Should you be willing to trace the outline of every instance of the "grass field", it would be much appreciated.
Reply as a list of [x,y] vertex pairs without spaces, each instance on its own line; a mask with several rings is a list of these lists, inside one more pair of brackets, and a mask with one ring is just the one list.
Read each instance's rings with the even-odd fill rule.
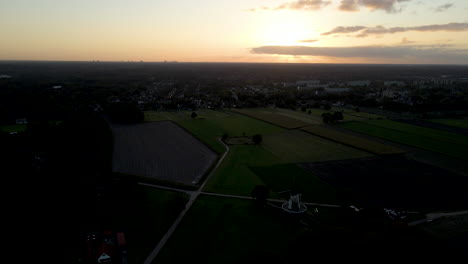
[[232,111],[257,119],[279,126],[287,129],[291,129],[298,128],[306,126],[313,124],[318,124],[319,122],[312,119],[308,120],[304,118],[299,119],[296,117],[291,117],[292,114],[284,110],[279,110],[262,108],[260,109],[232,109]]
[[215,161],[217,157],[215,153],[183,129],[173,123],[168,121],[156,122],[133,125],[112,125],[114,138],[113,171],[120,173],[188,184],[193,184],[198,182]]
[[[282,130],[281,128],[264,122],[235,113],[228,111],[201,110],[197,112],[198,116],[195,120],[190,117],[191,112],[187,111],[171,112],[156,112],[155,118],[158,119],[163,117],[175,122],[189,131],[206,144],[208,145],[219,154],[224,152],[226,148],[216,139],[226,133],[231,137],[242,136],[244,135],[251,136],[258,133],[264,135],[274,133]],[[146,120],[150,121],[152,114],[147,114],[148,118]]]
[[[276,255],[280,251],[286,250],[289,241],[302,229],[297,225],[291,225],[278,211],[260,210],[254,206],[252,201],[246,200],[205,196],[201,195],[195,203],[161,252],[153,263],[250,263],[256,258],[268,254]],[[262,263],[265,258],[260,258],[254,263]]]
[[357,112],[348,108],[338,107],[333,106],[330,110],[326,110],[315,108],[311,108],[307,109],[307,111],[311,110],[311,114],[316,116],[320,116],[324,113],[342,112],[344,115],[344,120],[342,121],[349,121],[358,120],[371,119],[384,118],[381,116],[365,112]]
[[433,122],[451,126],[457,127],[465,129],[468,129],[468,119],[433,119],[429,121]]
[[0,130],[8,133],[13,132],[22,132],[26,130],[27,124],[16,124],[14,125],[8,125],[0,126]]
[[[302,194],[302,200],[308,202],[325,203],[334,204],[337,202],[335,189],[333,187],[316,177],[311,173],[301,168],[294,164],[283,164],[278,165],[259,167],[252,167],[250,168],[265,184],[272,192],[279,192],[291,190]],[[278,198],[289,199],[289,192],[276,197]]]
[[468,136],[465,136],[450,132],[419,126],[409,124],[390,120],[378,120],[374,121],[366,121],[365,123],[370,125],[377,126],[385,128],[403,132],[414,135],[446,142],[468,146]]
[[309,127],[302,128],[302,130],[315,135],[340,143],[347,145],[370,152],[376,154],[391,154],[400,153],[404,152],[404,151],[395,147],[390,146],[376,142],[371,141],[363,138],[351,135],[344,133],[322,126],[307,126]]
[[147,122],[159,121],[168,120],[168,118],[167,117],[163,115],[163,112],[157,111],[145,111],[144,114],[144,120]]
[[142,263],[172,224],[178,215],[182,208],[174,208],[174,200],[188,200],[182,193],[155,189],[143,186],[136,186],[134,190],[129,194],[118,199],[106,200],[101,200],[96,206],[96,214],[89,218],[89,223],[84,223],[86,230],[93,231],[102,231],[102,228],[125,232],[126,238],[128,245],[128,257],[129,263]]
[[204,191],[231,194],[250,196],[252,190],[255,186],[263,183],[259,177],[248,168],[251,166],[266,166],[280,163],[281,161],[270,153],[261,147],[253,145],[247,146],[240,145],[238,146],[231,146],[230,151],[222,163],[205,187]]
[[340,125],[340,126],[354,131],[372,136],[379,137],[388,140],[412,146],[436,152],[463,159],[468,159],[467,146],[460,144],[451,143],[447,137],[445,142],[422,134],[417,134],[405,132],[374,125],[370,123],[356,122],[347,122]]
[[[420,210],[468,210],[468,196],[466,192],[468,185],[468,178],[442,169],[408,159],[403,156],[392,156],[383,158],[379,157],[351,160],[332,161],[302,164],[302,166],[321,179],[332,185],[339,190],[351,190],[359,202],[369,203],[384,207],[413,209]],[[349,197],[348,202],[352,202],[353,198]]]
[[330,160],[347,159],[371,156],[371,154],[324,139],[299,130],[291,130],[262,137],[263,141],[261,145],[266,149],[278,157],[285,163],[291,163],[306,162]]

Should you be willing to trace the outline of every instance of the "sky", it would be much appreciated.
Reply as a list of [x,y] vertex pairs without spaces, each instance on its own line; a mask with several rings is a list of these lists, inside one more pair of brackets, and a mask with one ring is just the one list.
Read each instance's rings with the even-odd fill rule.
[[0,0],[0,60],[133,61],[226,62],[339,63],[443,64],[468,64],[468,1],[463,0],[232,0],[7,0]]

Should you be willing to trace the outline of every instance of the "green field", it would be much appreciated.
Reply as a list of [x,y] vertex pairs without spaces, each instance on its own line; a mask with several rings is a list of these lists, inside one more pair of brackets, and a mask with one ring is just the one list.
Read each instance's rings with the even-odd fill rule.
[[190,117],[191,112],[187,111],[171,112],[158,112],[155,115],[147,114],[149,122],[151,116],[155,116],[155,120],[164,117],[175,122],[186,129],[206,144],[210,146],[218,153],[223,153],[226,149],[217,139],[225,133],[232,137],[235,136],[242,136],[244,135],[251,136],[258,133],[264,135],[274,133],[282,130],[283,129],[270,124],[232,112],[226,111],[201,110],[197,112],[198,116],[195,120]]
[[433,122],[451,126],[467,129],[468,129],[468,119],[433,119],[429,121]]
[[[309,172],[301,168],[294,164],[280,164],[282,165],[277,165],[261,167],[251,167],[251,169],[265,184],[272,192],[278,192],[291,190],[302,194],[303,201],[321,203],[335,204],[337,202],[336,191],[333,187],[318,178]],[[276,198],[288,199],[288,192]]]
[[417,136],[420,136],[450,143],[464,145],[468,147],[468,136],[464,136],[459,134],[449,132],[430,128],[413,125],[405,123],[388,120],[378,120],[374,121],[367,121],[364,123],[371,125],[381,127],[388,129],[394,130]]
[[248,168],[251,166],[266,166],[280,163],[281,161],[263,148],[259,146],[252,145],[246,146],[240,145],[238,146],[231,146],[228,154],[221,165],[216,171],[207,184],[204,190],[208,192],[212,192],[250,196],[252,190],[256,185],[263,184],[259,177]]
[[310,110],[312,115],[319,116],[320,116],[324,113],[342,112],[344,114],[344,118],[343,121],[352,121],[357,120],[372,119],[383,118],[381,116],[365,112],[357,112],[348,108],[338,107],[333,106],[330,110],[326,110],[315,108],[308,108],[306,112],[306,113]]
[[261,145],[266,149],[278,157],[285,163],[312,162],[316,161],[335,160],[357,158],[371,156],[371,154],[324,139],[299,130],[292,130],[288,131],[283,131],[283,132],[265,136]]
[[165,116],[164,116],[163,112],[155,111],[145,111],[144,114],[144,118],[145,122],[161,121],[169,119]]
[[[286,218],[281,216],[281,212],[268,210],[257,210],[252,201],[237,199],[206,196],[202,195],[195,203],[153,263],[251,263],[255,258],[268,254],[274,255],[286,249],[288,244],[301,229],[298,225],[289,224]],[[262,263],[263,258],[259,258],[255,263]]]
[[232,111],[260,120],[288,129],[292,129],[307,126],[313,124],[319,124],[321,121],[309,118],[310,119],[293,117],[292,116],[291,112],[295,112],[293,111],[288,112],[285,110],[270,109],[264,108],[259,109],[232,109]]
[[[128,257],[129,263],[142,263],[146,258],[175,220],[181,210],[174,208],[174,199],[187,199],[182,193],[160,190],[140,185],[133,187],[132,191],[119,199],[114,199],[110,201],[102,200],[96,205],[96,214],[89,218],[89,223],[83,223],[87,231],[102,231],[102,228],[113,230],[124,231],[128,245]],[[97,223],[102,221],[102,224]]]
[[22,132],[26,130],[27,124],[17,124],[13,125],[8,125],[0,126],[0,130],[4,132],[10,133],[13,132]]
[[340,132],[323,126],[307,126],[309,127],[302,128],[302,130],[315,135],[340,143],[347,145],[370,152],[376,154],[393,154],[405,152],[403,150],[387,145],[372,141],[359,137]]
[[359,122],[348,122],[340,124],[340,126],[354,131],[372,136],[378,137],[392,141],[416,147],[464,159],[468,159],[468,153],[466,145],[451,143],[448,138],[444,141],[429,137],[423,134],[414,134],[387,128],[369,123]]

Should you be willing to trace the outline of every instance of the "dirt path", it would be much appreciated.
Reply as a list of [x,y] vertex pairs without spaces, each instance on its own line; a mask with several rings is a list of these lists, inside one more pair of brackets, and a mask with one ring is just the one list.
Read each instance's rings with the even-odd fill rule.
[[[208,176],[198,190],[190,192],[185,190],[183,191],[190,194],[190,198],[183,211],[179,215],[177,219],[175,220],[173,224],[147,258],[144,263],[148,264],[152,263],[173,233],[185,215],[189,210],[195,201],[202,192],[203,188],[215,172],[226,156],[229,151],[229,147],[221,141],[223,140],[217,139],[225,146],[226,150],[214,168],[213,168]],[[178,190],[174,188],[169,188],[165,187],[165,189],[168,189],[176,191],[181,191],[183,190]],[[154,186],[152,187],[161,188],[163,186]]]

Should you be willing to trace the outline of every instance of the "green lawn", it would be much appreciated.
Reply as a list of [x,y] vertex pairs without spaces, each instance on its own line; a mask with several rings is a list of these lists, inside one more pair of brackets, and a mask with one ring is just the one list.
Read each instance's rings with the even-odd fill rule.
[[145,111],[144,114],[144,119],[146,122],[161,121],[169,119],[167,117],[163,115],[163,112],[155,111]]
[[195,203],[153,263],[249,263],[258,258],[257,263],[262,263],[260,256],[272,256],[284,251],[290,242],[301,230],[299,225],[289,223],[287,218],[283,217],[280,211],[263,209],[259,210],[254,206],[252,201],[246,200],[217,197],[213,197],[202,195]]
[[357,112],[348,108],[338,107],[333,106],[330,110],[326,110],[315,108],[311,108],[307,109],[306,114],[310,109],[312,115],[316,116],[320,116],[324,113],[342,112],[344,115],[344,120],[342,121],[350,121],[357,120],[372,119],[383,118],[381,116],[365,112]]
[[0,126],[0,130],[8,133],[13,132],[22,132],[26,130],[27,124],[16,124],[14,125],[8,125]]
[[341,132],[322,126],[307,126],[309,127],[302,128],[302,130],[315,135],[340,143],[347,145],[370,152],[376,154],[390,154],[403,153],[404,151],[395,147],[372,141],[357,136],[351,135]]
[[[258,133],[264,135],[274,133],[283,130],[282,128],[242,115],[228,111],[199,110],[201,111],[196,111],[198,115],[195,119],[190,118],[191,111],[165,112],[147,112],[146,115],[148,117],[147,121],[165,118],[175,122],[186,129],[206,144],[210,146],[218,153],[223,153],[225,150],[224,146],[216,139],[220,137],[225,133],[232,137],[235,136],[242,136],[244,135],[251,136]],[[149,118],[154,117],[154,119]]]
[[[103,201],[96,205],[96,214],[90,217],[90,223],[83,223],[89,231],[102,231],[102,228],[114,230],[124,231],[125,233],[128,246],[128,257],[129,263],[142,263],[146,258],[172,224],[181,210],[174,209],[173,204],[175,199],[187,199],[182,193],[160,190],[144,186],[136,186],[134,190],[128,197],[124,197],[119,201],[114,199],[110,201]],[[102,224],[98,224],[97,219],[101,219]]]
[[468,136],[464,136],[459,134],[449,132],[430,128],[413,125],[405,123],[388,120],[378,120],[374,121],[367,121],[364,123],[371,125],[385,128],[389,129],[403,132],[417,136],[420,136],[450,143],[464,145],[468,147]]
[[468,159],[468,153],[466,145],[452,143],[447,141],[438,140],[427,136],[423,134],[417,134],[409,133],[370,124],[361,122],[347,122],[340,125],[340,126],[354,131],[372,136],[378,137],[404,144],[428,150],[464,159]]
[[256,185],[263,184],[259,177],[248,168],[251,166],[266,166],[280,163],[281,161],[263,148],[259,146],[253,145],[244,146],[243,144],[238,146],[231,146],[228,154],[220,166],[207,184],[204,190],[209,192],[213,192],[231,194],[250,196],[252,190]]
[[288,131],[285,131],[271,135],[264,136],[263,141],[261,145],[266,149],[278,157],[285,163],[311,162],[318,161],[358,158],[371,156],[371,154],[324,139],[299,130],[292,130]]
[[[251,167],[251,169],[269,188],[273,192],[272,195],[276,192],[291,190],[302,194],[303,201],[322,203],[334,204],[337,202],[336,191],[333,187],[319,179],[311,173],[301,168],[294,164],[283,164],[279,165],[259,167]],[[277,194],[278,198],[288,199],[288,193],[280,195]]]
[[433,122],[438,123],[446,125],[468,129],[468,119],[433,119],[429,121]]

